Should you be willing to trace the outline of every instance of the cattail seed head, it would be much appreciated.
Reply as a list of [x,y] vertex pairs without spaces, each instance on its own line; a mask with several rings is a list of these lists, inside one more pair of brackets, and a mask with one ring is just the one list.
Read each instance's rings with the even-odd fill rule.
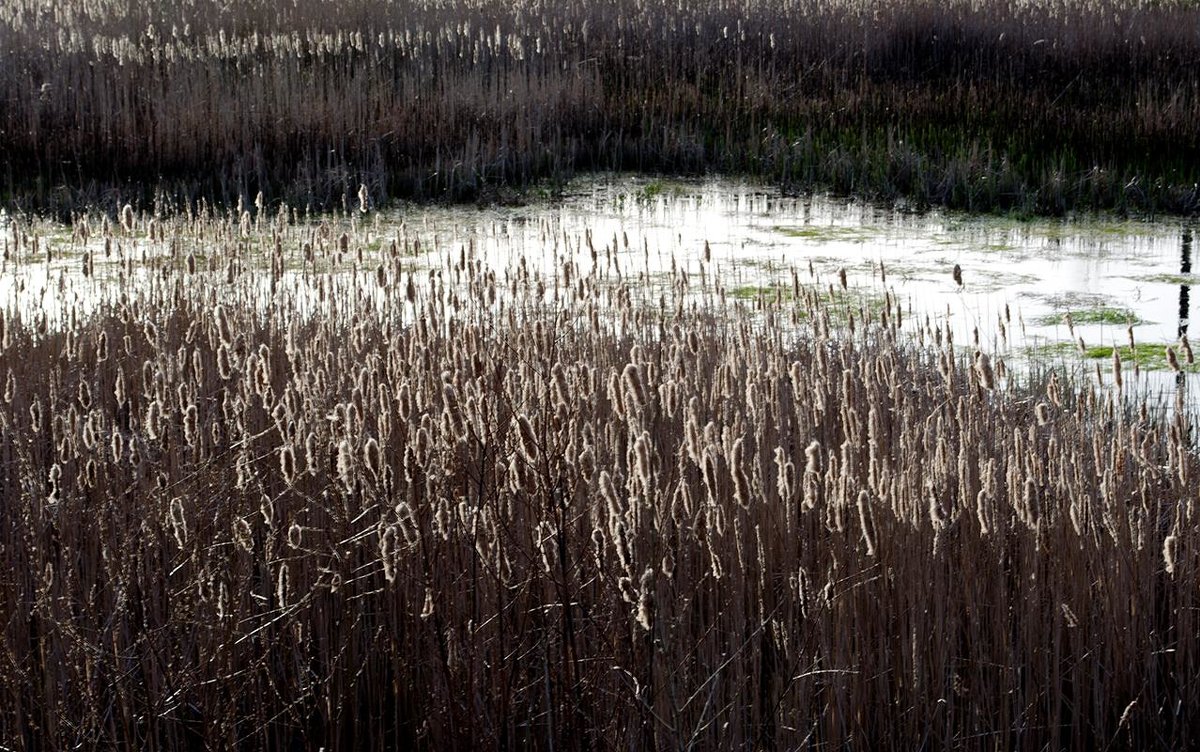
[[1166,573],[1170,575],[1175,574],[1177,563],[1178,536],[1172,533],[1164,539],[1163,548],[1163,556]]
[[530,462],[536,462],[538,455],[538,444],[534,430],[529,418],[526,415],[520,414],[517,420],[519,442],[521,451],[525,459]]
[[290,582],[288,564],[285,562],[280,565],[277,577],[276,586],[276,596],[277,606],[281,608],[287,605],[290,592]]
[[821,447],[819,442],[814,438],[805,449],[806,464],[805,469],[805,474],[815,475],[820,472],[821,459],[820,454]]
[[636,618],[637,623],[647,632],[652,630],[655,607],[655,574],[653,568],[647,567],[644,571],[639,582],[639,594]]
[[974,366],[981,386],[985,389],[992,390],[995,384],[995,376],[991,364],[990,359],[987,354],[977,350],[975,353],[975,361]]
[[633,406],[637,409],[643,408],[646,403],[646,393],[639,366],[635,363],[630,363],[625,366],[622,375],[622,383],[624,387],[624,392],[628,400],[632,401]]
[[395,565],[395,553],[398,533],[396,525],[389,525],[384,531],[380,538],[379,548],[380,550],[380,557],[384,570],[384,577],[387,582],[394,582],[396,574]]
[[296,462],[295,453],[290,443],[280,447],[279,453],[280,457],[280,467],[281,475],[285,483],[290,486],[294,481],[296,470]]
[[355,480],[354,473],[354,455],[352,448],[348,439],[343,439],[338,443],[336,464],[338,475],[343,485],[348,489],[353,489]]
[[382,463],[380,447],[376,439],[372,437],[365,442],[363,451],[364,461],[366,466],[372,477],[378,479],[381,474]]

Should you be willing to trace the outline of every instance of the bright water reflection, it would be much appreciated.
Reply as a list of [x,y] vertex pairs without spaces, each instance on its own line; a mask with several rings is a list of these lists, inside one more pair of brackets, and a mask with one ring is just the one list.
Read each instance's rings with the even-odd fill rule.
[[[771,189],[726,180],[660,181],[636,177],[596,177],[574,183],[562,199],[515,207],[410,207],[351,217],[328,217],[280,225],[289,260],[284,276],[307,282],[291,286],[265,283],[257,298],[265,306],[284,289],[318,311],[324,297],[304,293],[320,275],[326,285],[350,285],[381,263],[392,241],[405,252],[403,266],[418,282],[457,255],[469,255],[501,275],[523,259],[549,279],[571,258],[583,275],[590,272],[649,291],[666,287],[682,271],[701,289],[752,305],[758,297],[790,296],[794,278],[804,285],[840,289],[843,269],[849,289],[870,307],[890,291],[903,306],[912,330],[924,320],[950,328],[957,343],[993,352],[1014,364],[1031,357],[1061,362],[1079,373],[1111,381],[1111,348],[1116,347],[1128,366],[1127,390],[1138,362],[1140,389],[1172,393],[1179,383],[1193,405],[1195,375],[1176,376],[1167,369],[1164,347],[1187,333],[1190,312],[1192,234],[1181,222],[1015,220],[940,212],[914,214],[820,196],[790,197]],[[37,250],[17,242],[15,221],[4,229],[6,258],[0,274],[0,305],[23,316],[47,316],[73,306],[80,311],[161,277],[164,268],[180,266],[189,253],[214,275],[223,273],[231,256],[252,267],[256,244],[182,236],[132,239],[106,255],[97,236],[84,243],[68,228],[37,224],[30,233],[40,238]],[[345,231],[365,254],[362,260],[306,264],[301,247],[321,234],[332,239]],[[83,278],[81,256],[90,251],[94,273]],[[1138,351],[1129,350],[1130,326]]]

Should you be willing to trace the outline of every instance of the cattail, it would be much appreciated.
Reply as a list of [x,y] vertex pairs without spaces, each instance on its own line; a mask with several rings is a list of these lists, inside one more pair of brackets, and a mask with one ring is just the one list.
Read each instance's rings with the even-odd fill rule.
[[190,404],[184,412],[184,440],[189,445],[196,446],[198,442],[199,433],[197,424],[199,420],[196,409],[196,405]]
[[1115,385],[1119,391],[1123,388],[1123,378],[1121,358],[1115,346],[1112,353],[1112,371]]
[[58,463],[54,463],[50,468],[48,474],[48,483],[50,487],[50,492],[47,499],[49,503],[55,503],[59,500],[60,490],[60,481],[62,473],[61,467]]
[[975,370],[981,385],[984,389],[990,390],[994,389],[995,377],[988,355],[977,350],[975,352]]
[[293,549],[299,549],[302,543],[303,529],[297,522],[292,522],[288,529],[287,538],[288,545]]
[[636,409],[641,409],[646,403],[646,393],[641,375],[641,371],[636,363],[630,363],[625,366],[621,377],[625,395],[631,400]]
[[744,508],[748,508],[750,503],[750,493],[749,482],[743,468],[744,437],[739,437],[734,443],[730,451],[729,462],[730,473],[733,484],[734,498],[737,503]]
[[35,397],[29,408],[30,423],[30,427],[33,432],[39,432],[42,427],[42,403],[39,397]]
[[280,458],[280,471],[285,483],[290,486],[294,481],[296,470],[296,463],[295,452],[290,444],[286,444],[280,448],[279,452]]
[[622,570],[626,572],[630,571],[632,567],[632,552],[630,544],[628,531],[623,521],[617,521],[611,531],[615,548],[618,556],[618,562]]
[[552,375],[553,392],[556,407],[568,407],[570,393],[562,363],[556,362],[551,371]]
[[705,450],[703,468],[703,479],[708,495],[710,503],[716,504],[719,497],[719,482],[717,472],[717,464],[716,451],[714,447],[710,446]]
[[781,447],[776,447],[774,453],[774,460],[777,470],[776,483],[780,499],[786,501],[791,499],[793,492],[793,486],[795,478],[795,466],[787,457],[785,450]]
[[225,310],[223,306],[219,304],[214,308],[214,319],[218,336],[220,343],[228,346],[232,344],[233,338],[232,330]]
[[352,448],[348,439],[342,439],[339,443],[337,449],[336,469],[340,479],[344,486],[348,489],[353,489],[354,485],[354,464]]
[[367,468],[373,478],[378,479],[381,475],[381,471],[382,464],[380,447],[376,439],[372,437],[367,440],[364,445],[363,452],[364,461]]
[[639,582],[639,594],[636,618],[637,623],[647,632],[652,630],[655,602],[654,598],[655,594],[654,569],[648,566],[644,571]]
[[369,196],[367,188],[365,184],[361,184],[358,191],[359,211],[364,214],[368,212],[369,208]]
[[396,523],[405,542],[409,546],[414,546],[420,541],[420,531],[412,507],[406,502],[401,502],[396,508]]
[[1168,346],[1166,349],[1166,353],[1168,364],[1172,371],[1179,373],[1181,368],[1176,352],[1173,348]]
[[805,450],[806,461],[805,474],[810,475],[817,475],[820,471],[820,451],[821,447],[818,441],[814,439],[809,444]]
[[838,272],[838,276],[840,284],[843,290],[849,289],[848,288],[847,272],[845,267],[841,267]]
[[153,399],[150,403],[147,409],[144,425],[147,437],[152,440],[157,440],[160,436],[160,423],[162,415],[162,410],[161,405],[157,399]]
[[232,375],[230,351],[228,345],[222,344],[217,348],[217,369],[219,378],[224,381],[228,381]]
[[536,462],[538,454],[538,443],[532,426],[528,418],[524,414],[520,414],[517,419],[519,440],[520,448],[525,459],[530,462]]
[[611,476],[607,470],[601,470],[599,478],[599,490],[601,497],[605,502],[610,518],[614,520],[618,520],[624,515],[626,508],[620,497],[617,493],[613,482]]
[[389,525],[384,531],[380,538],[379,546],[380,552],[380,557],[383,567],[385,580],[388,582],[394,582],[396,574],[395,565],[395,551],[396,545],[397,529],[395,525]]
[[313,432],[309,432],[306,437],[304,446],[305,448],[306,471],[311,477],[317,474],[319,460],[318,456],[316,436]]
[[108,358],[108,337],[107,332],[101,331],[98,337],[97,344],[97,362],[105,362]]
[[1174,574],[1176,570],[1178,543],[1178,538],[1176,534],[1172,533],[1164,539],[1163,548],[1163,556],[1166,573],[1170,575]]
[[426,588],[425,593],[425,597],[423,607],[419,617],[422,619],[428,619],[434,615],[435,607],[431,589]]
[[132,233],[134,225],[134,212],[132,207],[130,204],[126,204],[122,209],[120,213],[120,222],[122,227],[127,234]]
[[288,564],[285,562],[280,565],[276,583],[276,598],[277,604],[281,609],[287,605],[290,588],[290,584]]
[[622,598],[626,603],[635,604],[639,602],[639,595],[633,586],[632,579],[629,575],[623,575],[618,578],[618,589]]
[[647,431],[643,431],[641,435],[637,438],[634,445],[635,465],[636,472],[642,483],[644,488],[651,489],[651,481],[652,469],[650,456],[651,450],[651,440],[650,435]]
[[397,403],[399,415],[403,421],[407,422],[412,414],[413,410],[413,406],[410,386],[406,380],[400,385],[397,396]]
[[1181,334],[1180,345],[1185,357],[1185,363],[1190,365],[1195,363],[1195,359],[1194,354],[1187,336]]
[[1036,527],[1040,519],[1040,511],[1038,506],[1037,491],[1037,486],[1032,478],[1027,478],[1024,484],[1023,493],[1023,504],[1028,523],[1032,527]]
[[120,465],[124,452],[124,441],[122,435],[118,432],[114,431],[111,437],[110,444],[110,449],[113,463]]
[[953,268],[952,273],[952,277],[955,283],[960,287],[964,286],[962,270],[960,265],[956,263]]

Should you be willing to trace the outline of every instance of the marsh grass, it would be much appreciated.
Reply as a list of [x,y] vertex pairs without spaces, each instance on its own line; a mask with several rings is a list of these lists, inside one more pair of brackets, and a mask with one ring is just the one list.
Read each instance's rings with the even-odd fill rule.
[[[841,317],[814,291],[747,306],[681,269],[666,290],[644,295],[603,263],[568,262],[543,275],[524,257],[493,270],[462,247],[429,272],[409,272],[400,248],[357,253],[364,234],[328,226],[199,216],[159,224],[168,247],[213,246],[211,271],[165,265],[150,280],[83,278],[103,298],[95,310],[51,318],[6,306],[1,334],[0,473],[1,744],[16,749],[84,747],[645,748],[949,747],[1186,749],[1197,742],[1200,596],[1192,413],[1161,411],[1092,381],[1068,382],[1056,371],[1012,377],[1000,359],[954,347],[949,332],[900,318],[894,300]],[[339,256],[338,273],[286,271],[278,259]],[[273,263],[237,265],[239,242],[273,247]],[[95,232],[116,242],[147,224],[138,216]]]
[[559,185],[576,172],[614,169],[689,174],[715,170],[758,176],[801,190],[817,187],[858,196],[1024,214],[1057,214],[1080,209],[1190,213],[1198,207],[1197,73],[1199,12],[1192,3],[1095,0],[1062,4],[907,0],[869,4],[796,0],[682,4],[657,0],[549,3],[307,0],[284,8],[269,2],[168,1],[144,7],[94,0],[59,2],[51,13],[34,0],[17,0],[0,7],[0,130],[6,146],[0,154],[4,203],[55,209],[65,216],[95,203],[180,206],[202,197],[231,205],[264,192],[268,201],[346,209],[380,202],[391,196],[510,200],[522,185]]

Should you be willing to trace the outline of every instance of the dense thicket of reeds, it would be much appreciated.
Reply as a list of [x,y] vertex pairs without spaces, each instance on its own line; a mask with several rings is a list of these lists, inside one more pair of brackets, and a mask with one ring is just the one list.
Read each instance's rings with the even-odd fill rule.
[[1055,212],[1086,208],[1194,212],[1200,204],[1200,67],[1200,11],[1193,3],[1102,0],[1067,2],[891,0],[871,3],[780,0],[680,3],[657,0],[578,2],[311,0],[288,4],[200,0],[142,3],[72,0],[53,4],[16,0],[0,7],[0,184],[10,202],[67,210],[109,198],[114,186],[147,202],[156,190],[233,202],[260,192],[298,204],[337,205],[366,182],[375,200],[397,196],[504,197],[510,187],[596,169],[686,172],[717,170],[751,174],[797,186],[974,209]]
[[[1191,415],[1123,408],[1114,384],[1071,387],[1056,376],[1016,387],[1000,361],[958,350],[936,326],[911,321],[891,302],[873,315],[837,292],[822,306],[799,272],[794,289],[748,307],[724,303],[710,276],[680,269],[650,303],[613,273],[611,245],[538,275],[525,260],[491,271],[465,246],[437,269],[416,272],[399,246],[370,247],[363,233],[250,221],[143,224],[130,213],[105,226],[103,244],[135,274],[134,237],[153,236],[152,275],[93,312],[45,320],[8,308],[0,322],[0,744],[9,749],[132,747],[431,749],[800,748],[1187,749],[1200,740],[1200,573]],[[358,269],[335,277],[310,271],[320,258]],[[16,229],[8,252],[31,254],[33,241]],[[75,239],[97,248],[99,228],[77,225]]]

